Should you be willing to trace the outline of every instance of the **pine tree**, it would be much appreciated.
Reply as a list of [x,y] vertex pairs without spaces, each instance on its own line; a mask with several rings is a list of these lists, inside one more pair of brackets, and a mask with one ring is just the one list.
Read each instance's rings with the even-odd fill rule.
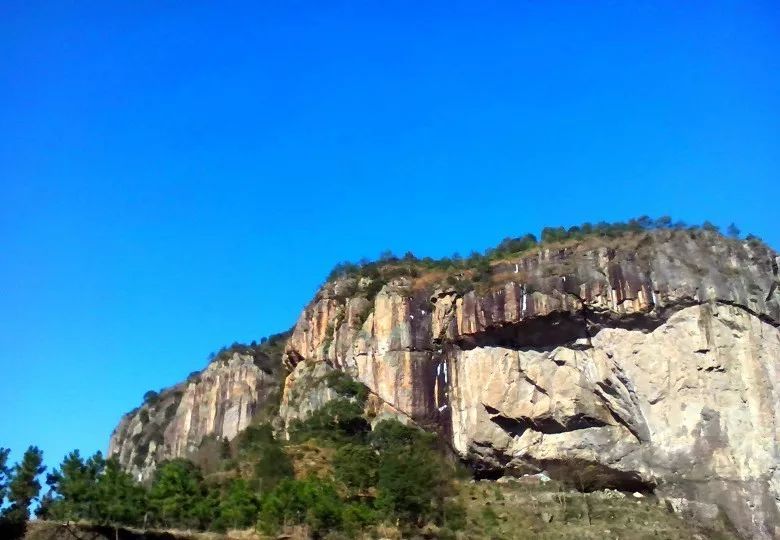
[[7,466],[7,459],[10,449],[0,447],[0,508],[3,504],[7,493],[10,472]]
[[37,477],[45,471],[45,466],[42,465],[43,452],[34,446],[30,446],[24,454],[22,461],[14,466],[12,477],[8,486],[8,498],[10,505],[4,509],[2,514],[4,519],[12,523],[23,523],[29,520],[30,514],[29,506],[38,498],[41,487]]
[[225,528],[231,528],[235,529],[248,527],[255,524],[259,508],[259,502],[246,481],[242,479],[237,479],[232,481],[225,492],[222,496],[219,503],[219,517],[221,525]]
[[93,520],[97,518],[97,482],[105,467],[105,461],[99,451],[85,462],[80,455],[78,450],[74,450],[65,457],[59,469],[54,469],[47,477],[47,482],[53,495],[47,498],[46,503],[49,508],[44,508],[50,518],[65,521],[78,520],[82,519]]
[[175,459],[163,463],[159,466],[153,483],[149,492],[149,504],[156,521],[161,525],[167,527],[198,528],[204,529],[211,521],[210,512],[215,510],[203,502],[207,500],[207,492],[200,472],[194,464],[184,459]]
[[104,462],[103,472],[97,479],[95,490],[95,506],[94,519],[99,523],[113,526],[116,532],[119,525],[138,525],[142,523],[146,509],[145,491],[128,473],[124,472],[115,457]]

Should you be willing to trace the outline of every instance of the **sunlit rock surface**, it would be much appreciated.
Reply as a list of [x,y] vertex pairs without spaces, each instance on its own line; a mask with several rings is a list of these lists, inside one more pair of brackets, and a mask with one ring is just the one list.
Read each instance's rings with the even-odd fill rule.
[[[583,464],[597,465],[601,484],[718,504],[743,535],[769,538],[780,534],[779,436],[780,302],[777,255],[769,250],[704,232],[664,231],[604,242],[596,246],[580,245],[554,250],[544,249],[493,265],[491,282],[464,293],[423,276],[394,278],[371,299],[363,292],[371,287],[365,278],[344,278],[326,284],[302,314],[287,345],[286,361],[295,374],[304,360],[345,370],[367,385],[378,398],[422,425],[436,428],[450,441],[452,448],[485,477],[544,470],[563,476],[582,469]],[[285,395],[294,394],[298,378],[292,374],[285,385]],[[289,398],[282,418],[299,408]]]
[[156,464],[165,459],[190,456],[195,452],[203,439],[208,436],[230,440],[250,423],[256,411],[269,400],[278,399],[278,376],[256,365],[252,356],[234,353],[227,358],[214,361],[205,370],[188,381],[162,392],[155,402],[146,404],[125,416],[112,434],[109,447],[109,455],[116,455],[125,468],[142,480],[148,479],[153,472]]

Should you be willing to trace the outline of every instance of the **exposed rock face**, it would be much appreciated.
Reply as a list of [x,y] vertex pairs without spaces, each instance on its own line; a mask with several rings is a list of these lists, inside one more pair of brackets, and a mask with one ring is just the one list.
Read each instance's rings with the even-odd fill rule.
[[778,372],[780,368],[780,298],[777,255],[761,247],[730,241],[711,233],[661,232],[631,236],[600,246],[581,245],[554,251],[547,250],[492,266],[492,282],[463,293],[426,277],[394,279],[371,298],[371,280],[348,278],[326,284],[301,316],[287,345],[286,362],[295,369],[286,384],[282,416],[289,421],[298,407],[294,397],[302,360],[324,363],[351,373],[394,409],[424,425],[434,425],[451,440],[452,448],[486,475],[543,469],[569,477],[586,464],[596,465],[602,484],[656,490],[670,495],[717,503],[743,534],[766,538],[780,535],[780,478],[778,474],[780,427]]
[[285,419],[286,426],[295,420],[304,420],[314,412],[331,400],[340,396],[326,383],[325,376],[334,369],[324,362],[310,363],[300,362],[287,377],[285,388],[290,389],[283,394],[280,406],[280,416]]
[[124,467],[142,481],[149,479],[157,463],[165,459],[191,456],[206,436],[231,439],[248,425],[255,414],[264,404],[278,400],[279,377],[272,371],[257,366],[253,355],[235,353],[214,361],[201,373],[190,380],[165,391],[152,403],[148,403],[124,416],[110,438],[109,455],[116,455]]

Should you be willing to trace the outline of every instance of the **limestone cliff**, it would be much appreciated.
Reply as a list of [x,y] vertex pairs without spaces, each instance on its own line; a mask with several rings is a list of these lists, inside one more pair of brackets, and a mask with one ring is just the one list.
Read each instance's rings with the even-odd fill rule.
[[201,372],[191,375],[187,382],[176,385],[147,400],[142,406],[124,416],[112,434],[109,446],[109,455],[116,456],[125,468],[140,480],[149,479],[157,464],[165,459],[192,456],[206,437],[229,440],[249,425],[252,419],[264,407],[279,402],[280,380],[278,359],[274,360],[259,350],[246,347],[239,351],[225,350]]
[[780,430],[780,298],[777,255],[760,243],[730,240],[710,231],[647,232],[536,249],[494,263],[477,277],[469,269],[445,272],[387,267],[379,276],[347,276],[326,283],[302,314],[287,344],[285,360],[292,372],[285,385],[282,415],[287,422],[330,397],[320,392],[300,392],[298,381],[319,362],[346,371],[361,381],[392,410],[442,432],[456,452],[484,476],[546,470],[549,474],[570,477],[584,470],[598,470],[596,485],[655,491],[673,498],[689,498],[719,505],[744,535],[767,538],[780,535],[780,476],[778,472]]

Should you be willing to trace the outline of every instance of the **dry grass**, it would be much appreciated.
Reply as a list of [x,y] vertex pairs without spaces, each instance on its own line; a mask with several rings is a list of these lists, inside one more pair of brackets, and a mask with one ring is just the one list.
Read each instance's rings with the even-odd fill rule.
[[535,482],[513,482],[505,484],[490,482],[463,484],[458,499],[466,510],[466,526],[455,535],[459,538],[480,540],[485,539],[572,539],[659,539],[678,540],[699,538],[729,540],[738,538],[721,523],[712,524],[712,529],[703,529],[670,512],[665,505],[652,496],[638,499],[631,496],[609,498],[599,492],[585,494],[565,490],[553,481],[543,485]]
[[444,270],[431,270],[429,271],[423,271],[422,275],[414,279],[412,283],[412,290],[419,291],[433,288],[435,286],[446,281],[446,279],[450,273]]
[[298,444],[290,445],[286,447],[286,451],[293,463],[295,477],[299,479],[305,478],[312,475],[322,479],[332,478],[333,474],[332,460],[335,453],[335,449],[318,445],[315,443],[305,442]]

